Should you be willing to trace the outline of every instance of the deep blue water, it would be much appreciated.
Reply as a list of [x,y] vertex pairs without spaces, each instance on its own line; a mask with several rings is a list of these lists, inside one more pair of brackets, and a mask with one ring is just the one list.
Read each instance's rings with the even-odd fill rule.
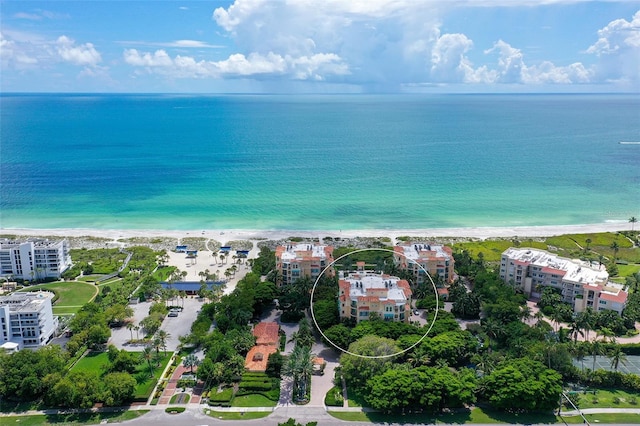
[[578,224],[620,220],[640,215],[640,145],[620,145],[619,141],[640,141],[640,98],[630,95],[264,95],[249,96],[147,95],[6,95],[0,95],[0,223],[2,227],[156,229],[324,229],[409,228]]

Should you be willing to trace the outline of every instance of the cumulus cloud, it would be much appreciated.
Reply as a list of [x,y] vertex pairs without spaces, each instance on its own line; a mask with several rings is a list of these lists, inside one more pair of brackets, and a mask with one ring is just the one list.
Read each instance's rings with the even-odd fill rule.
[[57,52],[62,59],[75,65],[94,66],[101,62],[101,55],[94,47],[92,43],[86,43],[76,46],[75,41],[63,35],[58,38],[56,42],[56,48]]
[[431,53],[431,76],[435,81],[442,82],[449,82],[470,81],[473,70],[471,63],[465,55],[473,46],[473,42],[463,34],[445,34],[438,38],[433,47]]
[[246,56],[239,53],[230,55],[227,59],[219,61],[196,60],[192,57],[179,55],[172,58],[163,50],[158,50],[153,53],[147,52],[140,52],[135,49],[126,49],[123,55],[125,62],[133,66],[144,68],[147,72],[161,74],[181,78],[225,78],[247,77],[260,78],[264,76],[288,76],[293,79],[306,80],[322,80],[324,74],[345,74],[349,71],[336,55],[319,54],[300,57],[284,56],[270,52],[264,55],[255,52]]
[[595,55],[598,59],[596,67],[596,78],[601,81],[621,81],[630,84],[637,84],[640,80],[640,10],[633,15],[631,22],[621,18],[613,21],[598,31],[598,40],[586,49],[586,53]]

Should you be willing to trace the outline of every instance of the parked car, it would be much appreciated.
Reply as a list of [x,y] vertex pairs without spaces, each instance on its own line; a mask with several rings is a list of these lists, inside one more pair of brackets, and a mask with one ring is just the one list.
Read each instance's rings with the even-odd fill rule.
[[178,312],[176,311],[172,311],[170,312],[169,312],[168,316],[171,317],[178,317]]

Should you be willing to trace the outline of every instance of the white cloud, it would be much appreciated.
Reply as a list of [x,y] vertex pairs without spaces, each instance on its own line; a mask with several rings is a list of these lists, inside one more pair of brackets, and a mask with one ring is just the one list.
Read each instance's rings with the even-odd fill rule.
[[62,59],[75,65],[94,66],[101,62],[101,55],[94,47],[92,43],[86,43],[76,46],[75,41],[63,35],[57,39],[56,44],[57,52]]
[[213,45],[202,41],[196,40],[179,40],[164,42],[153,42],[137,40],[129,40],[125,41],[118,41],[117,44],[132,46],[130,45],[149,46],[165,47],[178,48],[209,48],[213,49],[222,48],[225,46],[219,45]]
[[640,48],[640,11],[637,11],[630,22],[623,19],[618,19],[611,22],[605,27],[598,31],[599,40],[587,49],[587,53],[595,54],[599,56],[603,55],[619,53],[630,48]]
[[498,40],[493,47],[483,52],[486,54],[497,52],[498,54],[497,82],[504,83],[522,83],[522,73],[525,68],[522,52],[518,49],[513,47],[502,40]]
[[637,89],[640,82],[640,10],[633,15],[632,20],[618,19],[613,21],[598,31],[598,40],[587,49],[586,53],[595,55],[598,59],[595,72],[596,79],[603,82],[616,81]]
[[12,66],[18,69],[28,68],[38,63],[37,58],[30,56],[18,48],[15,41],[5,38],[4,34],[0,33],[0,61],[3,68]]
[[455,82],[466,81],[471,77],[467,75],[472,74],[472,67],[468,59],[465,55],[473,46],[473,42],[463,34],[445,34],[438,38],[433,47],[431,53],[431,76],[434,81],[443,82]]
[[162,67],[171,66],[173,62],[165,50],[157,50],[154,54],[146,53],[141,54],[135,49],[128,49],[124,51],[124,58],[125,62],[133,66],[152,67]]
[[247,77],[260,78],[266,76],[288,76],[293,79],[302,80],[322,80],[325,74],[343,75],[348,73],[348,69],[336,55],[330,54],[318,54],[310,56],[301,56],[297,57],[283,56],[270,52],[266,54],[252,53],[246,56],[242,54],[232,54],[227,59],[219,61],[197,61],[193,57],[178,55],[172,58],[163,50],[158,50],[153,53],[147,52],[142,53],[134,49],[126,49],[123,55],[125,62],[133,66],[144,68],[150,73],[157,73],[163,75],[168,75],[178,78],[228,78]]

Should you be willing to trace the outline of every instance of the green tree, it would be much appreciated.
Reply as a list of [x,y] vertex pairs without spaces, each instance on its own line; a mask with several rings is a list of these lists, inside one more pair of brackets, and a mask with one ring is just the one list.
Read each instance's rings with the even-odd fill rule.
[[626,354],[623,352],[621,346],[616,345],[609,351],[608,356],[611,360],[611,366],[616,372],[620,363],[626,366],[627,359]]
[[307,400],[307,395],[310,390],[311,376],[313,369],[313,360],[314,356],[311,353],[311,347],[296,344],[293,351],[289,356],[287,360],[282,367],[282,373],[293,378],[293,393],[294,401],[302,401]]
[[121,406],[131,401],[134,396],[137,383],[134,377],[127,373],[123,372],[116,372],[107,374],[101,379],[104,387],[104,393],[101,399],[109,406]]
[[320,300],[313,303],[313,310],[314,316],[319,328],[324,331],[327,330],[331,327],[338,324],[340,320],[338,310],[338,306],[335,300]]
[[503,362],[492,372],[484,377],[481,384],[484,396],[494,408],[509,411],[519,410],[526,411],[547,411],[552,410],[557,406],[562,387],[562,376],[557,372],[548,368],[542,363],[526,358],[520,358]]
[[153,367],[152,363],[153,357],[153,353],[151,347],[147,346],[143,349],[143,350],[141,354],[141,358],[146,361],[149,368],[149,376],[152,377],[153,375]]
[[165,356],[166,355],[167,341],[170,337],[170,334],[164,330],[158,330],[156,334],[156,337],[158,341],[159,345],[159,347],[162,347],[164,351]]
[[367,380],[376,375],[383,373],[392,366],[392,359],[387,356],[400,352],[394,340],[371,335],[368,335],[350,344],[348,349],[351,353],[362,356],[357,356],[349,354],[342,354],[340,358],[340,363],[342,367],[342,373],[348,385],[362,390],[366,390]]
[[631,227],[632,232],[634,231],[634,227],[638,220],[635,216],[631,216],[633,217],[629,218],[629,223],[631,223],[632,229]]
[[614,260],[613,258],[614,263],[615,263],[617,259],[617,255],[620,248],[619,244],[615,241],[611,244],[610,248],[614,251]]
[[289,342],[294,342],[296,346],[311,347],[315,341],[308,319],[304,318],[299,321],[298,326],[298,330],[292,334],[292,336]]
[[453,304],[452,311],[451,311],[456,317],[464,319],[478,319],[481,310],[480,299],[478,295],[474,293],[465,293],[456,298]]
[[195,354],[188,354],[183,360],[183,364],[186,368],[190,368],[190,371],[193,375],[193,368],[198,366],[200,362],[199,361],[199,360]]

